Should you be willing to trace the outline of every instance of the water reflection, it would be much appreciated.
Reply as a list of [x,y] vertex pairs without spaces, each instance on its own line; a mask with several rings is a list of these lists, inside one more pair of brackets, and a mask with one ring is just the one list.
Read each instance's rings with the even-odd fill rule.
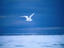
[[0,48],[64,48],[64,43],[63,38],[64,40],[64,35],[40,35],[42,36],[37,35],[39,36],[35,35],[36,36],[30,35],[32,36],[28,35],[30,36],[0,36]]

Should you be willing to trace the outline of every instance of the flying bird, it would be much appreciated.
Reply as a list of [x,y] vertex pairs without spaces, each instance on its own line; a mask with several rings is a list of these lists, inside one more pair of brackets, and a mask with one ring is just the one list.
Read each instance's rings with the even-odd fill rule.
[[28,22],[31,22],[32,20],[32,16],[34,16],[34,13],[33,13],[29,16],[19,16],[22,17],[26,18],[27,23]]

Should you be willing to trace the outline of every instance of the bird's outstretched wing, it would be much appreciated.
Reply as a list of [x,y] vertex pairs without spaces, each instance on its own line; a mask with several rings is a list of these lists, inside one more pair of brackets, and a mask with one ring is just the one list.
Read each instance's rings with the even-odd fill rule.
[[23,17],[27,19],[29,17],[27,16],[21,16],[19,17]]
[[29,17],[31,18],[34,14],[33,12]]

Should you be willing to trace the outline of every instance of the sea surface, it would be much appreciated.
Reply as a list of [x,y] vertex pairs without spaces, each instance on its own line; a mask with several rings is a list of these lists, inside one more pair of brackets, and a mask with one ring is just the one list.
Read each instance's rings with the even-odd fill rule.
[[16,35],[14,36],[0,36],[0,48],[64,48],[64,35]]

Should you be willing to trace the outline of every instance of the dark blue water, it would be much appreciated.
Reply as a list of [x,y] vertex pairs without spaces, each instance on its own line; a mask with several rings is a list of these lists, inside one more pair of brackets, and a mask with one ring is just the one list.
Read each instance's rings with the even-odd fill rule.
[[[3,0],[1,1],[0,2],[1,2],[0,5],[0,32],[1,36],[3,34],[64,34],[64,1],[62,0],[37,0],[39,1],[35,0]],[[32,17],[33,21],[31,22],[27,22],[26,23],[25,18],[21,18],[18,16],[24,16],[25,15],[29,16],[30,14],[34,13],[36,14]],[[62,29],[50,29],[48,30],[49,29],[45,30],[46,29],[42,30],[42,28],[49,28],[49,27],[53,28],[54,27],[59,27]],[[36,30],[37,29],[33,29],[35,28],[40,28]],[[28,29],[30,30],[27,30],[27,27]],[[33,28],[32,29],[30,29],[29,28]]]

